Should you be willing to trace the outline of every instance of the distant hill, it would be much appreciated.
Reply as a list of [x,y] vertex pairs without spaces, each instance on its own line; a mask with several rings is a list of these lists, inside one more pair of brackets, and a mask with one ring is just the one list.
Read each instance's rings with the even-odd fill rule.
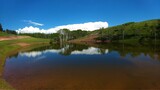
[[158,30],[159,29],[158,27],[160,24],[160,19],[155,19],[157,20],[151,20],[140,22],[130,22],[120,25],[112,27],[110,27],[106,29],[107,31],[102,33],[106,34],[110,34],[114,35],[118,34],[122,34],[122,31],[124,31],[126,35],[135,35],[133,34],[138,35],[148,35],[154,32],[154,30]]
[[[98,40],[105,41],[109,40],[110,41],[122,41],[134,39],[140,42],[147,41],[159,40],[160,38],[160,19],[153,19],[155,20],[151,20],[139,22],[130,22],[120,25],[107,28],[104,29],[104,28],[94,31],[89,35],[79,39],[73,40],[71,41],[76,42],[85,42],[92,41],[96,42]],[[87,39],[90,38],[89,40]]]

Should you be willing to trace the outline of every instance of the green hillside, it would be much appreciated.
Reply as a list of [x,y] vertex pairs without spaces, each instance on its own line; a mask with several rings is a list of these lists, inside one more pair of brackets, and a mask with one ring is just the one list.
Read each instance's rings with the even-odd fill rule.
[[99,30],[93,32],[92,34],[97,34],[99,37],[95,39],[97,40],[101,40],[104,41],[108,40],[113,41],[122,41],[134,39],[138,40],[140,42],[147,41],[151,41],[160,39],[160,19],[154,19],[156,20],[151,20],[140,22],[131,22],[116,26],[107,28],[108,29],[103,29],[103,28]]
[[5,32],[0,32],[0,36],[14,36],[14,34],[9,34]]

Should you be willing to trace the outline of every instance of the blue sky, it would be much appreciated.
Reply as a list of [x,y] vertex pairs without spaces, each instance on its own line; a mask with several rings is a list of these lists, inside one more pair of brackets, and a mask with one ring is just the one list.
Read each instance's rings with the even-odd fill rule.
[[20,28],[23,28],[27,26],[33,26],[33,24],[42,24],[40,25],[35,26],[42,29],[54,28],[53,27],[62,25],[73,24],[102,21],[103,22],[108,22],[110,27],[111,26],[112,26],[132,21],[140,21],[152,19],[156,19],[160,18],[160,0],[0,0],[0,24],[1,22],[5,30],[6,28],[16,30]]

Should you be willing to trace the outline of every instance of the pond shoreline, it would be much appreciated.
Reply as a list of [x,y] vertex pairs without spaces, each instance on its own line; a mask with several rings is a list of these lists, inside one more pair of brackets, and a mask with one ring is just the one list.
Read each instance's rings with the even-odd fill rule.
[[2,49],[1,51],[0,49],[0,57],[1,55],[0,62],[0,89],[7,89],[14,90],[13,87],[12,87],[9,85],[7,83],[2,77],[3,73],[3,68],[5,64],[6,58],[10,56],[11,55],[15,54],[20,51],[25,51],[31,49],[35,47],[41,46],[49,44],[49,40],[45,39],[39,39],[26,36],[26,38],[24,35],[24,37],[6,40],[0,41],[0,45]]

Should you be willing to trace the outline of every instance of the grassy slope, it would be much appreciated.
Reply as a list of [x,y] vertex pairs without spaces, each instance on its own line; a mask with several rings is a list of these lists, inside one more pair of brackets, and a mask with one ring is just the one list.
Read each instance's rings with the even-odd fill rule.
[[[106,29],[107,31],[102,32],[105,34],[112,34],[113,35],[119,33],[121,34],[120,30],[124,30],[125,32],[125,34],[130,34],[128,35],[133,34],[136,32],[136,34],[141,35],[139,34],[146,35],[151,34],[151,32],[152,28],[150,28],[158,24],[158,22],[160,19],[156,19],[154,20],[150,20],[141,22],[137,22],[124,26],[125,25],[121,25],[110,27]],[[114,31],[117,30],[119,31]]]
[[[111,35],[112,37],[112,35],[121,34],[121,31],[119,30],[124,30],[125,32],[125,34],[130,35],[136,34],[134,33],[136,32],[137,37],[129,38],[131,39],[126,39],[125,41],[121,40],[119,41],[122,42],[131,43],[135,42],[133,43],[138,43],[138,39],[140,39],[139,36],[141,35],[145,35],[143,36],[148,35],[150,35],[152,30],[151,27],[157,25],[159,19],[154,19],[156,20],[151,20],[140,22],[133,23],[124,27],[125,26],[121,25],[110,27],[106,29],[103,30],[103,35],[105,36],[109,35],[107,36]],[[79,39],[73,40],[73,42],[80,42],[80,41],[84,42],[88,42],[88,38],[90,38],[91,41],[94,41],[94,37],[92,38],[91,39],[92,35],[96,35],[97,37],[100,36],[100,30],[95,30],[97,31],[94,31],[89,35]],[[144,26],[148,25],[147,26],[147,27]]]
[[[2,78],[3,69],[5,62],[6,57],[9,57],[7,56],[15,53],[19,51],[20,50],[21,50],[32,47],[39,45],[44,45],[39,43],[47,43],[50,41],[47,39],[41,39],[29,37],[27,38],[19,39],[15,40],[1,41],[0,42],[0,89],[12,89]],[[23,47],[18,45],[17,43],[25,43],[29,44],[29,46]],[[4,36],[8,36],[10,35],[6,35]]]
[[8,34],[4,32],[0,32],[0,36],[16,36],[12,34]]

